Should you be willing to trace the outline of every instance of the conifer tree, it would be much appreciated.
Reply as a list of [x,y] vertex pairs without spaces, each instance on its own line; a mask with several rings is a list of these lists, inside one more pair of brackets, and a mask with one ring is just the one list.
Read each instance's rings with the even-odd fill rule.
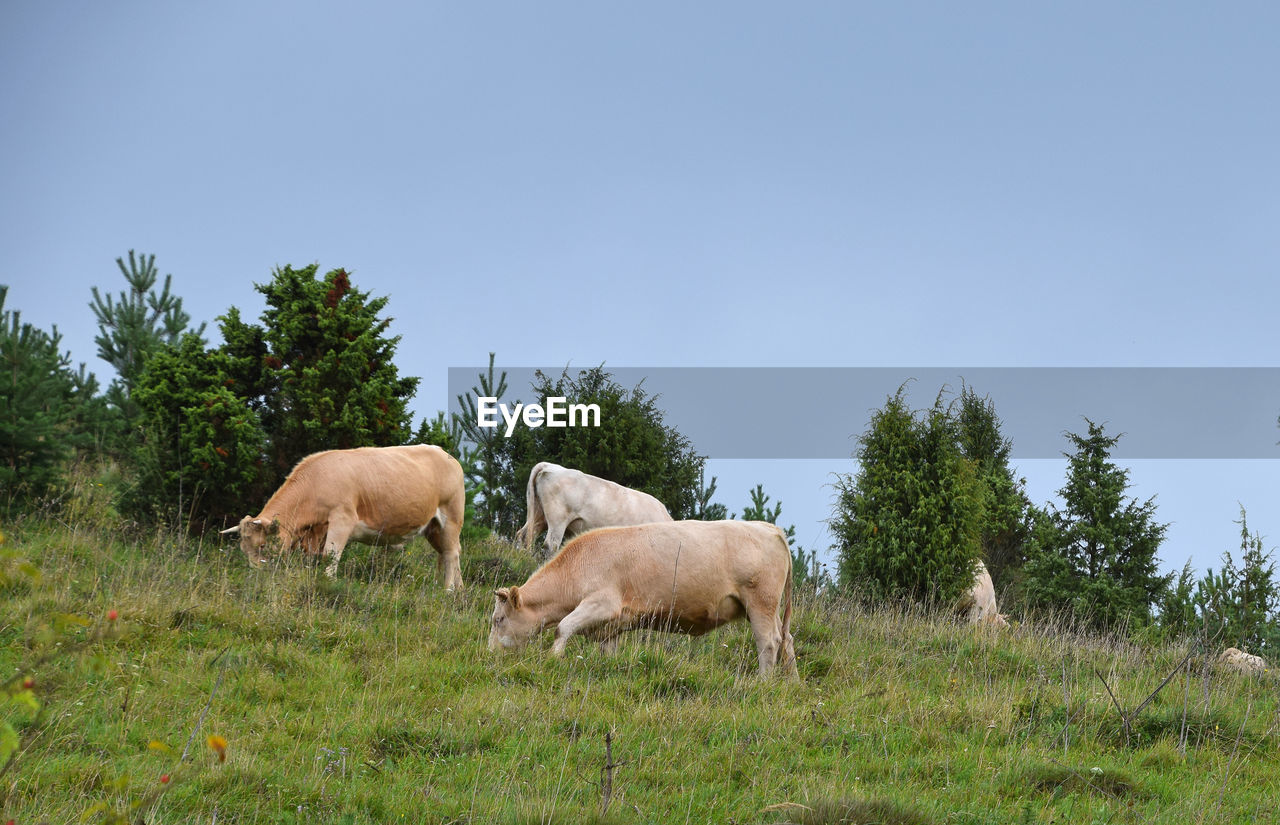
[[504,518],[509,522],[513,519],[516,506],[512,499],[523,501],[521,491],[512,489],[513,485],[508,446],[503,432],[498,428],[481,428],[474,413],[480,397],[503,398],[508,388],[506,372],[495,374],[495,352],[490,352],[487,372],[477,376],[478,385],[456,399],[463,414],[453,413],[452,421],[461,438],[474,445],[474,463],[468,470],[468,476],[479,491],[478,519],[492,529],[498,529]]
[[1196,582],[1190,559],[1188,560],[1176,578],[1160,599],[1158,617],[1160,627],[1167,638],[1173,639],[1196,634],[1199,625],[1195,603]]
[[[93,301],[89,304],[98,321],[99,333],[95,338],[99,357],[111,364],[117,371],[117,377],[108,387],[107,400],[122,412],[126,426],[136,421],[137,409],[130,397],[149,356],[162,347],[175,345],[190,323],[190,316],[182,309],[182,299],[171,292],[172,275],[166,275],[160,293],[155,290],[158,274],[154,255],[135,256],[134,250],[129,250],[127,268],[123,258],[117,258],[116,263],[128,286],[117,298],[108,293],[104,299],[95,285],[91,290]],[[193,332],[202,336],[205,327],[203,323]]]
[[1156,522],[1154,496],[1143,503],[1126,497],[1129,472],[1110,461],[1110,451],[1120,438],[1105,435],[1103,427],[1087,419],[1088,435],[1066,434],[1076,449],[1068,457],[1067,483],[1058,493],[1064,505],[1062,510],[1053,505],[1034,511],[1030,556],[1026,566],[1026,600],[1032,605],[1047,609],[1064,609],[1076,619],[1098,628],[1111,628],[1127,623],[1143,626],[1151,621],[1153,607],[1163,598],[1172,575],[1160,575],[1157,553],[1167,526]]
[[705,469],[700,469],[698,486],[695,494],[694,507],[690,518],[708,521],[723,520],[730,517],[727,507],[721,503],[711,501],[717,490],[718,483],[717,477],[713,475],[708,484],[705,479]]
[[235,308],[220,318],[228,354],[233,355],[242,370],[229,377],[251,407],[260,411],[268,446],[267,484],[278,484],[301,457],[320,450],[404,444],[414,435],[407,406],[419,380],[400,376],[392,358],[400,338],[385,335],[391,319],[380,317],[388,298],[373,298],[353,286],[346,270],[336,269],[317,279],[317,264],[294,270],[291,266],[276,269],[270,282],[255,286],[267,299],[261,327],[243,323]]
[[1021,568],[1025,561],[1026,545],[1029,537],[1028,514],[1030,503],[1025,492],[1025,480],[1016,478],[1010,465],[1012,442],[1002,435],[1001,422],[990,397],[979,397],[972,387],[965,386],[953,406],[957,432],[957,442],[962,454],[972,463],[983,488],[984,502],[981,534],[982,558],[998,589],[1006,593],[1021,580]]
[[864,596],[944,603],[954,600],[972,584],[974,567],[982,553],[981,536],[985,492],[973,463],[959,449],[956,421],[938,397],[932,409],[918,415],[908,408],[902,388],[873,414],[869,427],[859,439],[858,472],[837,479],[837,507],[830,524],[837,541],[838,578],[842,587],[858,589]]
[[1280,645],[1280,592],[1275,581],[1275,564],[1270,551],[1266,551],[1260,533],[1249,533],[1246,514],[1242,506],[1239,524],[1241,528],[1241,559],[1238,566],[1230,551],[1224,551],[1218,572],[1211,568],[1197,586],[1194,602],[1200,624],[1197,630],[1217,645],[1237,647],[1255,653],[1278,654]]
[[0,509],[47,495],[61,479],[64,466],[76,447],[87,447],[92,440],[93,428],[102,422],[103,411],[94,403],[97,381],[81,364],[79,371],[72,371],[70,354],[60,352],[61,336],[55,327],[50,333],[21,321],[20,312],[5,309],[8,287],[0,284],[0,492]]
[[198,529],[210,526],[219,527],[251,507],[247,502],[261,498],[264,490],[261,480],[266,440],[257,414],[233,390],[234,359],[220,349],[208,350],[199,334],[187,333],[176,346],[166,346],[151,354],[132,395],[139,408],[140,434],[134,461],[134,482],[122,499],[123,508],[137,517]]
[[135,392],[144,417],[145,443],[133,511],[142,514],[179,514],[193,525],[237,519],[272,492],[301,458],[321,450],[405,444],[413,438],[407,406],[418,379],[400,377],[392,360],[399,338],[385,336],[390,320],[379,316],[388,301],[355,289],[345,271],[338,268],[317,279],[317,265],[297,270],[290,267],[274,270],[272,281],[256,286],[268,302],[260,325],[244,322],[234,306],[218,319],[225,344],[210,351],[195,333],[152,355]]

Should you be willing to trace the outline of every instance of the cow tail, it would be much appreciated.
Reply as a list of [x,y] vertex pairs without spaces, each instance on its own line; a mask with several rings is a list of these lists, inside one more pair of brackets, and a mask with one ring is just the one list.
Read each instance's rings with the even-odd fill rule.
[[797,674],[794,641],[791,631],[793,582],[794,564],[785,535],[779,529],[779,533],[787,558],[787,569],[783,597],[782,644],[779,663],[787,674]]
[[517,544],[522,545],[528,550],[532,550],[536,536],[548,526],[536,490],[536,480],[546,466],[546,462],[540,462],[532,469],[527,486],[527,518],[524,526],[519,529],[516,536]]

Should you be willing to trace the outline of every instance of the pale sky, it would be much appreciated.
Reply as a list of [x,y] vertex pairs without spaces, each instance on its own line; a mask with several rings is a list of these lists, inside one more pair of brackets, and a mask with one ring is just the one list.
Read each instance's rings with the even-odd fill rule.
[[[107,383],[111,368],[96,358],[90,286],[115,293],[125,286],[113,261],[131,249],[153,254],[198,323],[236,306],[251,320],[263,309],[255,289],[277,265],[347,267],[359,289],[389,297],[401,373],[422,378],[414,409],[428,417],[447,403],[447,368],[483,364],[492,349],[508,365],[985,367],[990,366],[1279,366],[1274,349],[1280,252],[1280,7],[1267,3],[794,3],[271,3],[11,2],[0,5],[0,230],[10,307],[38,326],[58,325],[68,350]],[[1173,522],[1162,556],[1170,570],[1192,557],[1201,569],[1237,547],[1239,503],[1271,547],[1280,542],[1280,447],[1274,459],[1130,461],[1135,496],[1156,496],[1161,520]],[[725,505],[739,511],[761,481],[809,547],[826,547],[830,473],[852,471],[852,461],[712,461]],[[1019,461],[1039,504],[1062,485],[1062,461]],[[870,410],[824,410],[814,421],[853,436],[865,430]]]

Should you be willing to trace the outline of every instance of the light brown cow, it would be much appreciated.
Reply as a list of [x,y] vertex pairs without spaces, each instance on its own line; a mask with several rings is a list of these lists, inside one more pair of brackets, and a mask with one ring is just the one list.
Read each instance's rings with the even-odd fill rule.
[[521,647],[543,630],[555,630],[553,653],[560,656],[575,633],[600,642],[606,651],[615,648],[619,634],[642,626],[697,636],[744,616],[750,622],[755,640],[761,674],[767,674],[778,664],[789,674],[796,673],[794,644],[790,631],[791,614],[792,560],[784,533],[774,525],[764,522],[722,521],[682,521],[596,529],[572,540],[521,585],[497,589],[489,642],[490,650]]
[[1009,627],[1006,617],[998,611],[993,580],[984,564],[979,560],[975,570],[974,582],[971,588],[961,599],[957,607],[957,612],[962,615],[969,624],[985,624],[997,627]]
[[302,459],[257,516],[245,516],[237,526],[221,532],[240,535],[240,546],[253,566],[265,564],[267,536],[278,534],[282,551],[300,547],[308,554],[322,554],[330,560],[325,572],[333,578],[348,540],[369,544],[401,546],[412,535],[424,535],[437,552],[437,570],[441,583],[451,591],[462,587],[459,559],[465,497],[462,468],[457,460],[437,446],[414,445],[378,448],[371,447],[315,453]]
[[516,542],[531,550],[538,533],[546,529],[546,556],[554,555],[565,539],[603,526],[621,526],[672,521],[671,517],[662,502],[650,495],[595,476],[548,462],[541,462],[532,469],[527,486],[527,521],[516,533]]
[[1263,658],[1243,651],[1234,647],[1229,647],[1219,654],[1217,662],[1220,666],[1245,674],[1264,673],[1267,669],[1267,663]]

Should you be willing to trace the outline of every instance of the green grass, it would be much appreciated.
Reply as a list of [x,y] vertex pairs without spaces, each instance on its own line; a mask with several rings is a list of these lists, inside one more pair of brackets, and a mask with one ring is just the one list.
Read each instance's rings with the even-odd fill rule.
[[[74,823],[98,802],[123,813],[140,799],[146,823],[540,823],[645,822],[704,823],[1273,822],[1280,816],[1280,685],[1271,675],[1249,678],[1214,672],[1177,678],[1133,721],[1128,740],[1096,669],[1128,711],[1182,661],[1184,647],[1144,648],[1119,639],[1075,635],[1050,624],[1023,624],[1001,634],[959,627],[946,617],[827,601],[797,603],[795,626],[801,680],[759,680],[748,627],[736,624],[699,639],[636,632],[612,656],[576,640],[563,660],[549,657],[549,637],[518,653],[490,654],[485,646],[494,586],[520,583],[534,565],[524,554],[496,540],[464,548],[465,594],[444,594],[435,583],[433,553],[419,542],[399,557],[353,545],[335,583],[296,558],[253,572],[234,546],[34,522],[8,527],[8,547],[42,568],[41,582],[14,581],[0,590],[0,666],[6,676],[28,666],[54,643],[46,627],[56,613],[87,615],[93,624],[61,636],[65,650],[91,638],[85,649],[55,656],[31,672],[46,713],[38,720],[13,715],[26,749],[0,782],[0,821]],[[612,732],[612,797],[601,812],[606,732]],[[229,740],[225,763],[204,742],[210,733]],[[209,709],[184,765],[177,762],[207,704]]]

